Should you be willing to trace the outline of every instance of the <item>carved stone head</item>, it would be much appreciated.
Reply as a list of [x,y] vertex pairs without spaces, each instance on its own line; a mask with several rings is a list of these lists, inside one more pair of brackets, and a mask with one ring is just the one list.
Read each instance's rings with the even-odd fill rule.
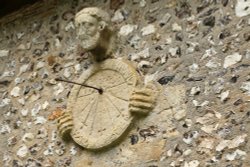
[[94,52],[95,57],[97,53],[101,55],[106,55],[110,48],[111,39],[112,33],[110,27],[110,17],[108,13],[98,8],[94,7],[88,7],[90,8],[85,8],[78,12],[75,17],[76,33],[79,44],[82,48],[86,51]]

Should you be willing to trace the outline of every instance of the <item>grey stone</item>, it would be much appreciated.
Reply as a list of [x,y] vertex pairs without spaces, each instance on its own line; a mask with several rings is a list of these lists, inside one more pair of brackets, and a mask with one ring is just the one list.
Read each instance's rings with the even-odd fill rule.
[[8,57],[9,55],[9,50],[0,50],[0,58],[3,57]]
[[146,26],[141,29],[142,36],[146,36],[152,34],[156,32],[156,29],[154,25],[152,24],[150,24]]
[[233,53],[235,54],[230,55],[225,58],[223,67],[226,68],[227,68],[241,61],[242,57],[243,56],[238,53]]
[[11,90],[10,95],[14,97],[19,97],[20,95],[21,88],[17,86],[15,87]]
[[128,35],[138,28],[138,26],[136,25],[129,24],[125,25],[120,28],[119,35],[123,36],[127,36]]
[[17,151],[17,153],[16,153],[18,157],[23,158],[27,156],[28,152],[28,147],[26,145],[22,145],[22,147],[21,145]]
[[250,14],[250,1],[246,0],[237,0],[236,7],[235,5],[235,10],[236,16],[241,17],[242,17],[246,16]]

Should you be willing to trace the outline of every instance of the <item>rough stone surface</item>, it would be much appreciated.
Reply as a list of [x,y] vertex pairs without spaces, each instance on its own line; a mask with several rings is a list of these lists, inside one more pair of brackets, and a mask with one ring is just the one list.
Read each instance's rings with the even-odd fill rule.
[[[249,0],[237,0],[205,1],[147,0],[117,1],[116,9],[110,9],[110,1],[92,1],[88,0],[58,1],[41,1],[4,17],[0,18],[0,115],[0,166],[6,167],[19,166],[73,167],[77,162],[81,166],[92,166],[125,167],[129,166],[144,167],[182,167],[186,166],[213,167],[250,167],[249,154],[250,150],[249,137],[249,110],[250,106],[249,61]],[[150,66],[143,66],[138,70],[141,76],[145,76],[145,81],[156,81],[164,86],[162,91],[171,107],[153,112],[146,117],[139,118],[131,124],[131,128],[121,141],[110,149],[94,153],[90,152],[73,142],[66,142],[60,138],[57,129],[56,119],[66,108],[72,84],[54,82],[54,78],[67,76],[69,80],[76,80],[93,64],[88,54],[78,49],[75,31],[71,23],[76,13],[86,6],[97,6],[110,13],[114,26],[118,31],[125,25],[135,25],[139,27],[126,35],[120,37],[118,49],[114,56],[120,58],[127,59],[133,63],[149,62]],[[147,35],[143,36],[141,30],[149,25],[155,28]],[[228,56],[237,53],[237,59],[224,66]],[[173,115],[173,111],[181,111],[183,103],[187,106],[186,112],[179,115]],[[18,97],[11,96],[11,92],[15,87],[19,87]],[[145,56],[141,55],[132,60],[133,55],[145,50]],[[30,65],[19,76],[20,68],[24,65]],[[69,68],[71,75],[65,70]],[[25,142],[21,139],[26,136]],[[47,101],[49,105],[43,105]]]

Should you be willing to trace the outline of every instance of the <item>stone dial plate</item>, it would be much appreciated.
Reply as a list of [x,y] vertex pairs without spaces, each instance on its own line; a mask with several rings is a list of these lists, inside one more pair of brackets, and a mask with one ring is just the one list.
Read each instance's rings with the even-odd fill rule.
[[104,90],[103,94],[99,94],[96,90],[80,86],[74,86],[70,95],[69,106],[73,116],[73,129],[71,134],[73,139],[80,145],[89,149],[99,149],[109,145],[116,141],[126,130],[130,124],[133,118],[128,109],[130,96],[138,80],[137,72],[128,64],[120,60],[114,60],[107,60],[102,63],[91,72],[82,76],[78,81],[78,82],[101,88]]

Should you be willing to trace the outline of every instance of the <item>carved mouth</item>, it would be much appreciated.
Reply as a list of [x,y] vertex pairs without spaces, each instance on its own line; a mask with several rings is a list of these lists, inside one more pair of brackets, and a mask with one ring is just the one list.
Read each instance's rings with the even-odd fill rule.
[[92,37],[88,36],[84,35],[85,36],[79,36],[78,39],[83,40],[88,40]]

